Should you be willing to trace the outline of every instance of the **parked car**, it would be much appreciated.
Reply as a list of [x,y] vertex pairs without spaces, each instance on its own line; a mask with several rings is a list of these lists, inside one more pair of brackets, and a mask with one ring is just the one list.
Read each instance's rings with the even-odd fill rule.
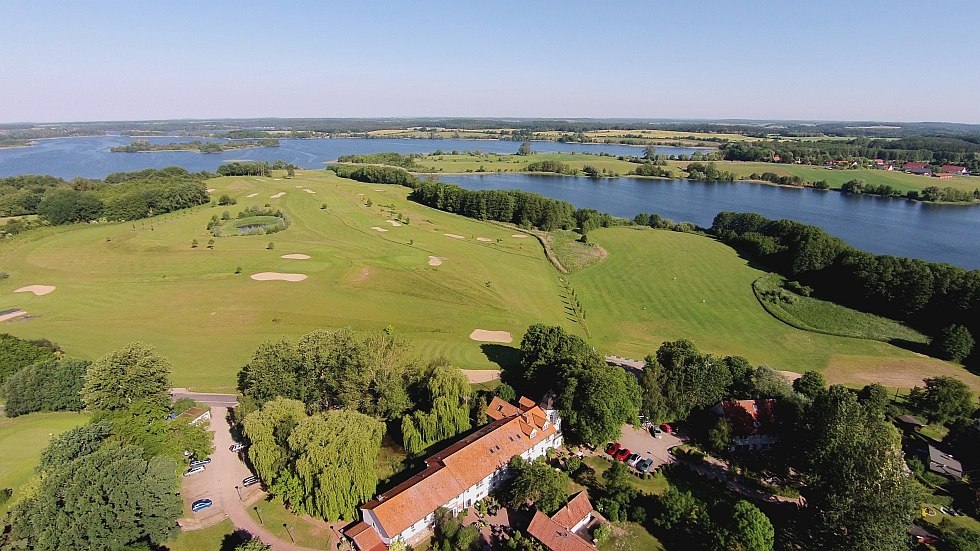
[[636,467],[639,472],[643,473],[647,473],[650,469],[654,463],[653,459],[648,459],[643,460],[638,463]]
[[246,447],[245,443],[241,442],[235,442],[229,447],[230,451],[234,452],[238,452],[242,450]]
[[211,462],[211,458],[205,458],[200,460],[192,459],[190,462],[190,467],[203,466],[208,464]]
[[637,453],[632,453],[628,458],[626,462],[629,465],[634,466],[642,457],[641,455]]
[[185,477],[200,473],[200,472],[204,472],[205,468],[203,465],[199,465],[201,466],[197,466],[189,468],[184,474]]
[[616,443],[611,443],[607,444],[605,451],[606,454],[613,456],[617,453],[621,446],[617,441]]
[[660,427],[664,432],[669,434],[673,433],[674,429],[673,428],[670,424],[666,423],[665,423],[660,426]]
[[201,500],[194,501],[191,506],[191,510],[194,512],[198,512],[204,509],[209,508],[212,504],[212,500],[208,499],[199,499]]
[[242,485],[246,487],[253,485],[260,482],[260,480],[257,476],[253,475],[248,477],[247,477],[242,481]]
[[663,437],[663,432],[664,432],[661,428],[657,426],[653,426],[651,429],[651,433],[655,438],[659,439]]
[[632,452],[627,448],[620,448],[616,453],[615,458],[620,461],[624,461],[624,462],[628,459]]

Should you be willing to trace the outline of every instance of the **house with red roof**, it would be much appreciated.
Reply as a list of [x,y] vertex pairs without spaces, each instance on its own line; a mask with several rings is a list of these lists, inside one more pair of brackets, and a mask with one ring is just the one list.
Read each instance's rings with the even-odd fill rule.
[[928,167],[927,163],[915,162],[906,162],[903,168],[904,171],[909,173],[921,175],[932,175],[932,170]]
[[941,170],[943,173],[965,175],[970,173],[967,168],[963,166],[953,165],[942,165]]
[[[397,538],[411,545],[424,538],[433,529],[436,510],[442,506],[456,514],[470,507],[496,489],[509,477],[508,461],[518,455],[528,462],[545,455],[548,450],[562,446],[561,420],[556,410],[545,408],[524,397],[516,406],[495,398],[486,410],[491,422],[426,459],[424,470],[360,507],[362,520],[345,532],[353,539],[352,532],[362,536],[367,526],[386,546]],[[369,551],[359,546],[360,551]]]
[[712,409],[715,414],[727,418],[732,424],[735,434],[732,440],[732,450],[764,450],[773,446],[778,440],[774,433],[776,399],[761,399],[759,400],[724,400]]
[[600,518],[596,512],[588,497],[587,491],[583,490],[574,496],[569,503],[550,517],[540,511],[536,512],[527,530],[528,533],[539,541],[548,549],[552,551],[594,551],[589,534],[593,524]]

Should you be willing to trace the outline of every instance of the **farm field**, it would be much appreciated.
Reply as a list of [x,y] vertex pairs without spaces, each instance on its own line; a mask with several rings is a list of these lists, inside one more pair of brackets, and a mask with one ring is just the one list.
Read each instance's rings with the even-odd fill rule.
[[3,451],[0,455],[0,488],[12,488],[14,492],[12,500],[0,505],[0,518],[6,512],[8,505],[17,499],[21,486],[30,479],[42,451],[52,437],[85,423],[88,419],[87,414],[60,412],[58,413],[38,413],[12,418],[0,415],[0,447]]
[[[571,168],[580,170],[587,165],[624,175],[628,172],[635,169],[638,164],[620,160],[615,157],[585,154],[557,153],[538,153],[526,156],[489,154],[481,155],[460,154],[456,155],[428,155],[416,161],[421,168],[412,170],[419,172],[454,173],[476,172],[482,170],[486,172],[525,172],[529,163],[546,160],[563,162]],[[473,149],[479,149],[476,143]]]
[[703,351],[721,355],[742,355],[755,364],[767,364],[780,371],[824,370],[830,382],[862,386],[879,379],[888,386],[908,389],[930,375],[950,375],[965,381],[975,389],[980,389],[980,378],[957,365],[922,356],[883,342],[826,335],[795,329],[773,317],[762,308],[752,291],[752,282],[765,273],[751,267],[730,248],[716,241],[690,234],[639,228],[622,227],[595,230],[588,235],[608,252],[607,259],[568,276],[586,314],[586,323],[593,336],[591,342],[608,353],[639,359],[655,352],[662,340],[689,339]]
[[[312,170],[292,179],[244,177],[219,178],[208,183],[215,197],[226,193],[239,201],[236,206],[204,207],[131,223],[51,228],[0,244],[0,264],[11,276],[0,282],[0,310],[23,307],[33,317],[25,321],[3,324],[2,331],[28,338],[49,338],[77,357],[92,359],[136,339],[153,345],[174,364],[173,383],[197,390],[231,391],[237,372],[260,343],[271,338],[296,337],[318,328],[334,329],[349,325],[358,330],[380,330],[390,325],[417,345],[423,357],[446,356],[461,368],[490,369],[497,367],[469,335],[475,329],[508,331],[518,341],[528,325],[539,320],[563,324],[558,278],[534,238],[514,239],[512,230],[444,213],[407,201],[408,188],[362,184]],[[267,205],[283,210],[292,222],[287,230],[270,235],[217,237],[212,250],[204,246],[212,236],[205,228],[211,218],[229,210],[232,218],[245,207]],[[56,291],[41,297],[12,291],[29,284],[56,285]],[[304,281],[254,281],[251,274],[305,274]],[[392,212],[381,205],[388,205],[403,218],[395,227]],[[309,255],[307,260],[280,258],[288,254]],[[430,266],[430,256],[441,261],[440,266]]]

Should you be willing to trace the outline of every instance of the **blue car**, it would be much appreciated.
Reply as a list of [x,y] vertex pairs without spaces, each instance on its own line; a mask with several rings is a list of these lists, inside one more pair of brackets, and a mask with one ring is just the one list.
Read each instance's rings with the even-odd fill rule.
[[212,504],[212,500],[208,499],[201,499],[193,502],[191,508],[192,512],[198,512],[205,509],[210,507]]

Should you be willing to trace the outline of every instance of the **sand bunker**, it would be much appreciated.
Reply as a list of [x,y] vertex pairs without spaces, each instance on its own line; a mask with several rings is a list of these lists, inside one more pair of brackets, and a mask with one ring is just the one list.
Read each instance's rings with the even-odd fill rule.
[[296,185],[295,188],[300,189],[304,186],[301,185]]
[[206,191],[207,193],[211,193],[215,191],[217,189],[213,188],[207,188]]
[[386,222],[390,224],[391,226],[396,227],[400,227],[402,224],[399,222],[392,220],[387,220]]
[[246,198],[250,198],[254,197],[258,195],[258,193],[253,193],[248,195],[247,194]]
[[512,234],[511,237],[514,238],[526,238],[529,236],[525,234]]
[[500,378],[500,370],[463,370],[468,380],[472,384],[487,383]]
[[304,274],[269,272],[262,272],[260,273],[252,274],[250,278],[257,281],[283,281],[296,282],[305,280],[308,276]]
[[285,192],[280,192],[276,194],[271,196],[270,195],[270,199],[277,199],[285,195]]
[[304,188],[304,191],[307,193],[311,194],[315,194],[316,192],[310,189],[306,188]]
[[376,189],[372,191],[379,192],[384,192],[384,190],[382,189]]
[[370,228],[379,232],[387,232],[388,230],[384,228],[376,226]]
[[476,240],[483,242],[490,242],[494,241],[490,238],[484,237],[477,237]]
[[428,264],[431,266],[439,266],[443,263],[443,259],[435,256],[429,256],[428,259]]
[[16,309],[14,310],[8,310],[0,311],[0,322],[10,321],[11,320],[27,316],[27,311],[20,309]]
[[791,383],[798,379],[802,377],[802,374],[796,372],[790,371],[778,371],[784,377]]
[[448,233],[444,233],[443,235],[451,238],[458,239],[465,239],[465,237],[461,235]]
[[473,340],[482,342],[505,343],[512,343],[513,339],[510,333],[506,331],[495,331],[476,329],[468,336]]
[[14,290],[15,293],[27,292],[31,292],[37,296],[42,296],[53,292],[56,288],[55,286],[45,285],[30,285]]
[[286,259],[304,260],[310,258],[310,256],[305,254],[300,254],[296,253],[298,254],[286,254],[281,256],[281,258]]

